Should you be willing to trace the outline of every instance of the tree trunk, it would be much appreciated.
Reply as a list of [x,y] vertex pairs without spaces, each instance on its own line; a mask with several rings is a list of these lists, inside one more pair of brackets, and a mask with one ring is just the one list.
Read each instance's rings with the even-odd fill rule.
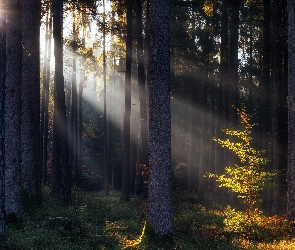
[[60,163],[55,166],[57,170],[61,169],[60,194],[60,199],[63,204],[71,204],[71,170],[69,162],[69,155],[67,133],[66,107],[65,104],[64,81],[63,74],[63,50],[62,27],[63,19],[62,15],[63,11],[63,1],[54,0],[52,4],[53,16],[53,28],[54,44],[55,66],[55,98],[56,106],[54,112],[56,113],[54,117],[56,119],[55,123],[55,127],[57,136],[55,143],[59,143],[57,146],[59,150]]
[[76,186],[79,187],[80,185],[80,167],[78,164],[78,119],[77,90],[77,72],[76,74],[77,68],[76,64],[77,36],[76,21],[75,17],[75,13],[73,10],[73,39],[72,43],[73,57],[73,63],[72,84],[72,104],[71,113],[72,117],[71,130],[72,128],[71,134],[71,138],[72,154],[72,166],[74,174],[74,178],[73,178]]
[[288,170],[287,174],[288,190],[287,192],[288,196],[287,206],[288,212],[288,218],[289,222],[294,222],[295,218],[295,4],[293,0],[288,0],[289,18],[289,35],[288,50],[289,54],[288,61],[289,68],[288,83],[288,119],[289,123],[288,134],[288,141],[289,145],[288,152]]
[[[272,41],[272,57],[273,63],[272,68],[273,66],[272,75],[272,97],[271,95],[272,103],[272,110],[271,119],[272,131],[271,129],[272,135],[272,161],[271,161],[273,170],[279,169],[281,162],[280,152],[279,135],[280,137],[279,130],[279,104],[280,106],[279,97],[279,85],[283,83],[281,83],[281,55],[280,57],[281,46],[279,38],[279,34],[280,12],[280,8],[279,1],[274,1],[272,11],[273,9],[273,16],[272,14],[273,19],[272,28],[273,28],[272,33],[273,36]],[[281,187],[277,186],[273,188],[273,193],[271,198],[272,204],[271,208],[273,212],[278,212],[281,203],[280,196],[280,188]],[[278,184],[278,177],[274,177],[274,182]]]
[[142,9],[141,0],[136,0],[136,24],[137,30],[136,34],[137,38],[137,49],[138,71],[139,98],[140,102],[140,138],[139,143],[137,164],[136,175],[136,194],[141,195],[143,187],[143,173],[147,174],[146,170],[148,167],[148,138],[147,115],[146,99],[145,78],[144,65],[143,48],[142,25]]
[[22,64],[21,27],[21,18],[22,12],[20,0],[6,0],[6,7],[7,14],[6,25],[6,54],[7,58],[6,71],[5,98],[5,161],[6,159],[5,166],[5,209],[6,215],[12,219],[21,220],[22,216],[21,189],[21,90]]
[[126,61],[125,84],[125,102],[124,125],[123,139],[124,149],[124,153],[123,168],[122,179],[121,200],[130,201],[130,126],[131,104],[131,74],[132,52],[132,2],[131,0],[127,2],[127,30],[126,53]]
[[161,235],[167,235],[172,232],[171,195],[172,178],[171,177],[171,121],[170,98],[170,60],[169,56],[170,42],[170,29],[169,25],[170,1],[166,0],[152,0],[150,4],[150,23],[149,76],[149,130],[150,134],[149,143],[149,178],[148,201],[148,220],[150,225],[156,234]]
[[49,102],[49,93],[50,75],[50,71],[51,49],[51,43],[52,21],[51,12],[48,8],[48,15],[46,27],[45,43],[44,60],[44,67],[42,95],[42,99],[41,132],[41,136],[40,140],[41,144],[42,164],[42,179],[43,185],[47,185],[47,163],[48,155],[47,157],[48,139],[48,134]]
[[22,122],[21,126],[22,160],[22,185],[25,193],[29,199],[34,199],[41,200],[41,176],[42,170],[40,167],[40,146],[39,133],[36,132],[40,130],[40,58],[39,54],[40,40],[40,28],[41,8],[40,1],[36,0],[22,0],[22,44],[23,48],[22,63]]
[[104,177],[104,184],[105,194],[109,196],[109,177],[108,158],[108,136],[107,117],[107,107],[106,80],[106,32],[105,13],[105,1],[103,0],[103,72],[104,92],[104,140],[104,172],[105,170]]
[[[4,120],[5,114],[5,89],[6,67],[6,18],[0,18],[0,27],[2,27],[0,30],[0,59],[1,57],[0,64],[0,234],[2,237],[5,233],[5,118]],[[5,4],[4,1],[0,2],[0,16],[4,17]]]
[[[263,30],[263,50],[262,54],[263,58],[262,65],[262,83],[260,87],[260,105],[262,112],[261,111],[260,132],[261,144],[261,148],[268,150],[270,141],[269,138],[270,128],[269,124],[270,110],[270,0],[264,0],[263,3],[264,7]],[[268,207],[268,194],[271,190],[264,190],[262,196],[262,204],[264,208]],[[268,163],[267,169],[270,170]]]
[[[221,58],[220,58],[219,91],[219,101],[218,110],[219,116],[216,123],[217,138],[224,138],[224,134],[222,132],[222,128],[228,128],[229,104],[229,98],[228,75],[228,25],[228,0],[224,0],[222,5],[221,28],[221,39],[220,52]],[[224,163],[228,161],[228,154],[223,151],[225,150],[216,143],[215,145],[216,149],[216,166],[215,173],[219,175],[223,172],[224,167]],[[220,194],[224,191],[216,186],[216,191]]]
[[188,192],[191,192],[196,191],[196,187],[197,187],[196,183],[198,178],[197,177],[195,171],[196,173],[196,151],[197,139],[196,141],[197,134],[197,130],[196,126],[197,122],[196,101],[197,92],[196,89],[196,82],[192,81],[190,81],[190,107],[189,134],[189,149],[188,170]]

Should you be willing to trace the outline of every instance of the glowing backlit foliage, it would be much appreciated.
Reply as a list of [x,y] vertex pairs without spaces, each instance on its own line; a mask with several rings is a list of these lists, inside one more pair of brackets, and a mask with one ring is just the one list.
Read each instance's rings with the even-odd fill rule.
[[212,0],[206,0],[204,3],[203,7],[202,8],[204,12],[208,17],[212,17],[214,10],[214,4]]
[[213,140],[220,144],[223,147],[227,148],[236,154],[240,161],[240,165],[236,164],[233,166],[229,166],[225,167],[225,173],[221,175],[212,174],[210,173],[206,174],[207,177],[214,177],[219,184],[218,187],[225,187],[229,188],[234,192],[239,194],[238,197],[242,199],[246,206],[246,212],[249,216],[254,209],[259,197],[260,192],[265,189],[273,186],[271,181],[273,176],[274,176],[278,173],[274,171],[270,172],[264,171],[262,165],[266,165],[269,160],[261,156],[265,151],[263,150],[257,150],[251,147],[252,137],[251,135],[252,129],[255,125],[250,123],[250,116],[246,114],[245,107],[243,104],[242,109],[235,108],[240,118],[240,122],[243,128],[242,130],[236,130],[224,129],[225,134],[236,138],[234,140],[213,138]]
[[141,243],[145,233],[146,225],[146,221],[145,221],[143,226],[141,235],[136,239],[132,240],[125,239],[124,242],[124,247],[121,249],[126,249],[126,248],[138,246]]

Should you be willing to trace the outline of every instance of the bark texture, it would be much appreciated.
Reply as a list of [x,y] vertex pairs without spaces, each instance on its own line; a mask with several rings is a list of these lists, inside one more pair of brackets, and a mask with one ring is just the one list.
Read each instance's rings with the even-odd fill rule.
[[[71,204],[71,170],[69,162],[69,152],[68,143],[66,111],[65,100],[64,84],[63,71],[63,40],[62,36],[63,20],[63,2],[58,0],[54,0],[52,4],[53,18],[53,28],[54,44],[55,66],[55,93],[54,100],[55,104],[54,115],[54,140],[55,146],[59,152],[54,157],[56,158],[54,162],[53,168],[55,169],[55,174],[59,175],[58,171],[60,171],[60,199],[63,204]],[[58,178],[54,181],[58,186]]]
[[40,43],[40,0],[22,0],[22,45],[23,49],[22,58],[22,93],[21,97],[22,101],[21,146],[22,144],[22,186],[25,193],[29,199],[41,199],[41,172],[42,172],[40,164],[40,146],[39,133],[37,132],[40,128],[40,61],[39,51]]
[[137,49],[138,71],[139,98],[140,104],[140,138],[138,152],[138,158],[136,166],[137,167],[136,172],[136,194],[139,195],[142,193],[143,187],[143,172],[146,176],[146,172],[148,168],[148,135],[147,118],[146,95],[145,81],[144,62],[143,50],[142,23],[142,5],[141,0],[136,0],[136,23]]
[[289,144],[288,153],[288,170],[287,174],[288,188],[288,201],[287,205],[288,209],[288,218],[290,222],[295,220],[295,2],[292,0],[288,0],[289,18],[289,41],[288,45],[289,55],[288,63],[289,65],[288,88],[288,107],[289,111],[288,116],[289,123],[288,134],[288,140]]
[[[0,21],[0,59],[1,57],[0,64],[0,235],[4,235],[5,231],[5,187],[4,183],[5,177],[5,124],[4,118],[5,112],[5,79],[6,73],[5,75],[6,65],[6,29],[5,31],[6,22],[3,17]],[[2,2],[0,2],[0,16],[4,15],[5,4]]]
[[6,162],[5,177],[5,207],[6,215],[9,215],[13,219],[20,220],[22,216],[21,193],[21,123],[21,88],[22,66],[21,26],[21,0],[6,0],[6,7],[7,12],[6,21],[6,53],[7,57],[6,64],[5,104],[5,158]]
[[152,0],[150,3],[150,32],[149,67],[149,130],[150,134],[149,143],[149,178],[148,201],[148,220],[155,233],[159,235],[166,235],[172,232],[171,199],[171,121],[170,98],[170,28],[169,14],[170,10],[170,1],[166,0]]

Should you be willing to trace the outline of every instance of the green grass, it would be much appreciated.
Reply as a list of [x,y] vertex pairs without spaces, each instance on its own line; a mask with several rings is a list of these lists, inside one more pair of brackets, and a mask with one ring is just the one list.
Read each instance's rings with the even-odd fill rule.
[[[24,207],[24,219],[21,225],[8,224],[5,238],[0,241],[0,249],[9,249],[31,250],[36,249],[49,250],[108,249],[112,250],[121,249],[161,249],[165,250],[174,249],[214,249],[218,250],[253,249],[295,249],[295,240],[290,237],[289,229],[284,222],[284,217],[272,217],[273,228],[268,223],[270,235],[255,237],[227,231],[223,223],[225,206],[220,205],[214,198],[209,199],[204,203],[200,203],[195,195],[183,193],[173,193],[173,235],[163,238],[155,236],[148,225],[143,233],[143,228],[147,211],[147,200],[132,196],[130,203],[119,201],[120,192],[111,191],[110,196],[105,197],[103,192],[88,192],[77,189],[73,190],[73,204],[68,207],[59,205],[55,197],[50,193],[49,189],[44,188],[44,200],[42,205],[25,202]],[[133,243],[133,247],[127,247]]]

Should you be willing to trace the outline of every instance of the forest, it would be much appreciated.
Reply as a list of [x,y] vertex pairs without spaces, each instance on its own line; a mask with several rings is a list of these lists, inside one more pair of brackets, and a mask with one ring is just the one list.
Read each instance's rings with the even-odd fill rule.
[[7,0],[0,0],[0,249],[72,249],[212,249],[229,250],[246,249],[295,249],[295,2],[291,0]]

